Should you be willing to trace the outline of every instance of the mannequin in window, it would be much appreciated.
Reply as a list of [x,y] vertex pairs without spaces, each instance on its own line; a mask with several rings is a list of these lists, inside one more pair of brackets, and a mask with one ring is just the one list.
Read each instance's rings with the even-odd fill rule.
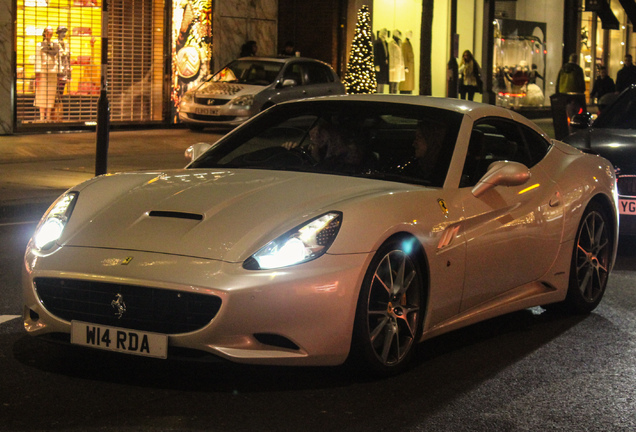
[[398,93],[398,89],[399,83],[405,80],[405,70],[404,61],[401,48],[401,41],[402,33],[397,29],[393,31],[393,36],[389,42],[389,93],[394,94]]
[[389,55],[387,39],[388,31],[385,27],[379,31],[379,37],[374,43],[373,47],[374,57],[374,62],[377,84],[377,93],[384,93],[385,85],[389,83]]
[[58,38],[57,42],[58,52],[57,57],[58,67],[56,99],[53,114],[55,120],[61,120],[60,116],[62,108],[62,98],[67,84],[71,79],[71,74],[70,55],[69,44],[64,40],[68,31],[65,26],[58,26],[56,33]]
[[35,66],[36,85],[34,105],[39,108],[40,114],[40,121],[47,122],[52,120],[51,116],[55,103],[57,89],[58,75],[58,53],[59,47],[51,41],[53,30],[49,25],[43,30],[43,40],[36,45]]
[[412,94],[414,87],[414,54],[410,39],[412,40],[413,32],[408,30],[405,34],[405,40],[402,42],[401,47],[404,63],[405,78],[406,79],[399,84],[400,94]]

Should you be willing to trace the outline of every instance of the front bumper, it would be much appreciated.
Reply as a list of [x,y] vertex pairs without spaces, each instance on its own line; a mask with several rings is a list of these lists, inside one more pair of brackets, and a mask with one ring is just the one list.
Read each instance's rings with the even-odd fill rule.
[[[221,302],[220,308],[212,320],[201,328],[188,332],[168,335],[169,356],[171,347],[186,348],[209,353],[228,360],[243,363],[291,365],[334,365],[343,363],[349,352],[358,293],[369,257],[365,255],[326,255],[305,264],[275,271],[248,271],[243,269],[240,263],[228,263],[197,258],[135,251],[74,247],[64,247],[47,257],[37,256],[28,248],[25,256],[23,284],[25,330],[31,335],[70,334],[71,318],[63,319],[49,311],[34,286],[34,279],[41,278],[75,280],[143,287],[185,293],[194,293],[218,297]],[[76,319],[86,320],[85,316]]]
[[254,109],[246,109],[236,106],[228,105],[209,107],[203,105],[192,103],[182,102],[180,105],[179,116],[180,122],[204,125],[236,126],[241,124],[247,120],[255,114]]

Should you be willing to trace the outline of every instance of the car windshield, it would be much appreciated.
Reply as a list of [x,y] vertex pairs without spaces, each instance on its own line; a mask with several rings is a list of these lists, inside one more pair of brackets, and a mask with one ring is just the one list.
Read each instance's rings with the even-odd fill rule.
[[606,108],[594,123],[594,127],[601,128],[624,129],[636,129],[636,88],[631,88],[625,92],[612,104]]
[[246,84],[259,85],[265,86],[273,83],[281,70],[283,63],[279,62],[256,60],[235,60],[210,78],[210,82],[226,82]]
[[442,187],[445,180],[462,118],[461,114],[442,109],[384,102],[336,101],[309,101],[277,105],[221,140],[191,164],[187,168],[243,168],[310,172],[372,178],[438,187]]

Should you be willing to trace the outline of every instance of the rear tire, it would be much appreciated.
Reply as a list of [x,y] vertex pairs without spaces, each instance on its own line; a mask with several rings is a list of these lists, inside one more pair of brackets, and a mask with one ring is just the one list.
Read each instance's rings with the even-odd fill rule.
[[591,202],[586,209],[577,230],[571,265],[568,293],[564,304],[573,312],[581,314],[588,314],[597,307],[604,295],[611,266],[612,253],[613,249],[611,230],[606,210],[599,203]]
[[385,375],[399,372],[405,368],[411,359],[414,345],[421,331],[424,311],[424,286],[421,268],[417,256],[408,245],[412,240],[396,239],[388,242],[380,248],[369,265],[361,289],[357,306],[350,359],[356,366],[368,371]]

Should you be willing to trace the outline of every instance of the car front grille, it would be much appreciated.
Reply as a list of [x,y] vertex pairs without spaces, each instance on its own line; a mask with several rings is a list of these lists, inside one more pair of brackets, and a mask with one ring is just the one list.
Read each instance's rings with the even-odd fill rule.
[[636,175],[624,175],[622,176],[618,176],[617,183],[619,195],[624,196],[636,196]]
[[217,106],[224,105],[230,101],[226,99],[219,99],[204,97],[195,97],[193,101],[197,104],[212,106]]
[[[53,278],[36,278],[34,282],[37,293],[45,308],[57,317],[67,321],[77,320],[98,324],[168,334],[177,334],[198,330],[210,322],[220,309],[221,300],[218,296],[138,286],[71,279]],[[124,304],[126,309],[119,317],[117,313],[122,311]]]

